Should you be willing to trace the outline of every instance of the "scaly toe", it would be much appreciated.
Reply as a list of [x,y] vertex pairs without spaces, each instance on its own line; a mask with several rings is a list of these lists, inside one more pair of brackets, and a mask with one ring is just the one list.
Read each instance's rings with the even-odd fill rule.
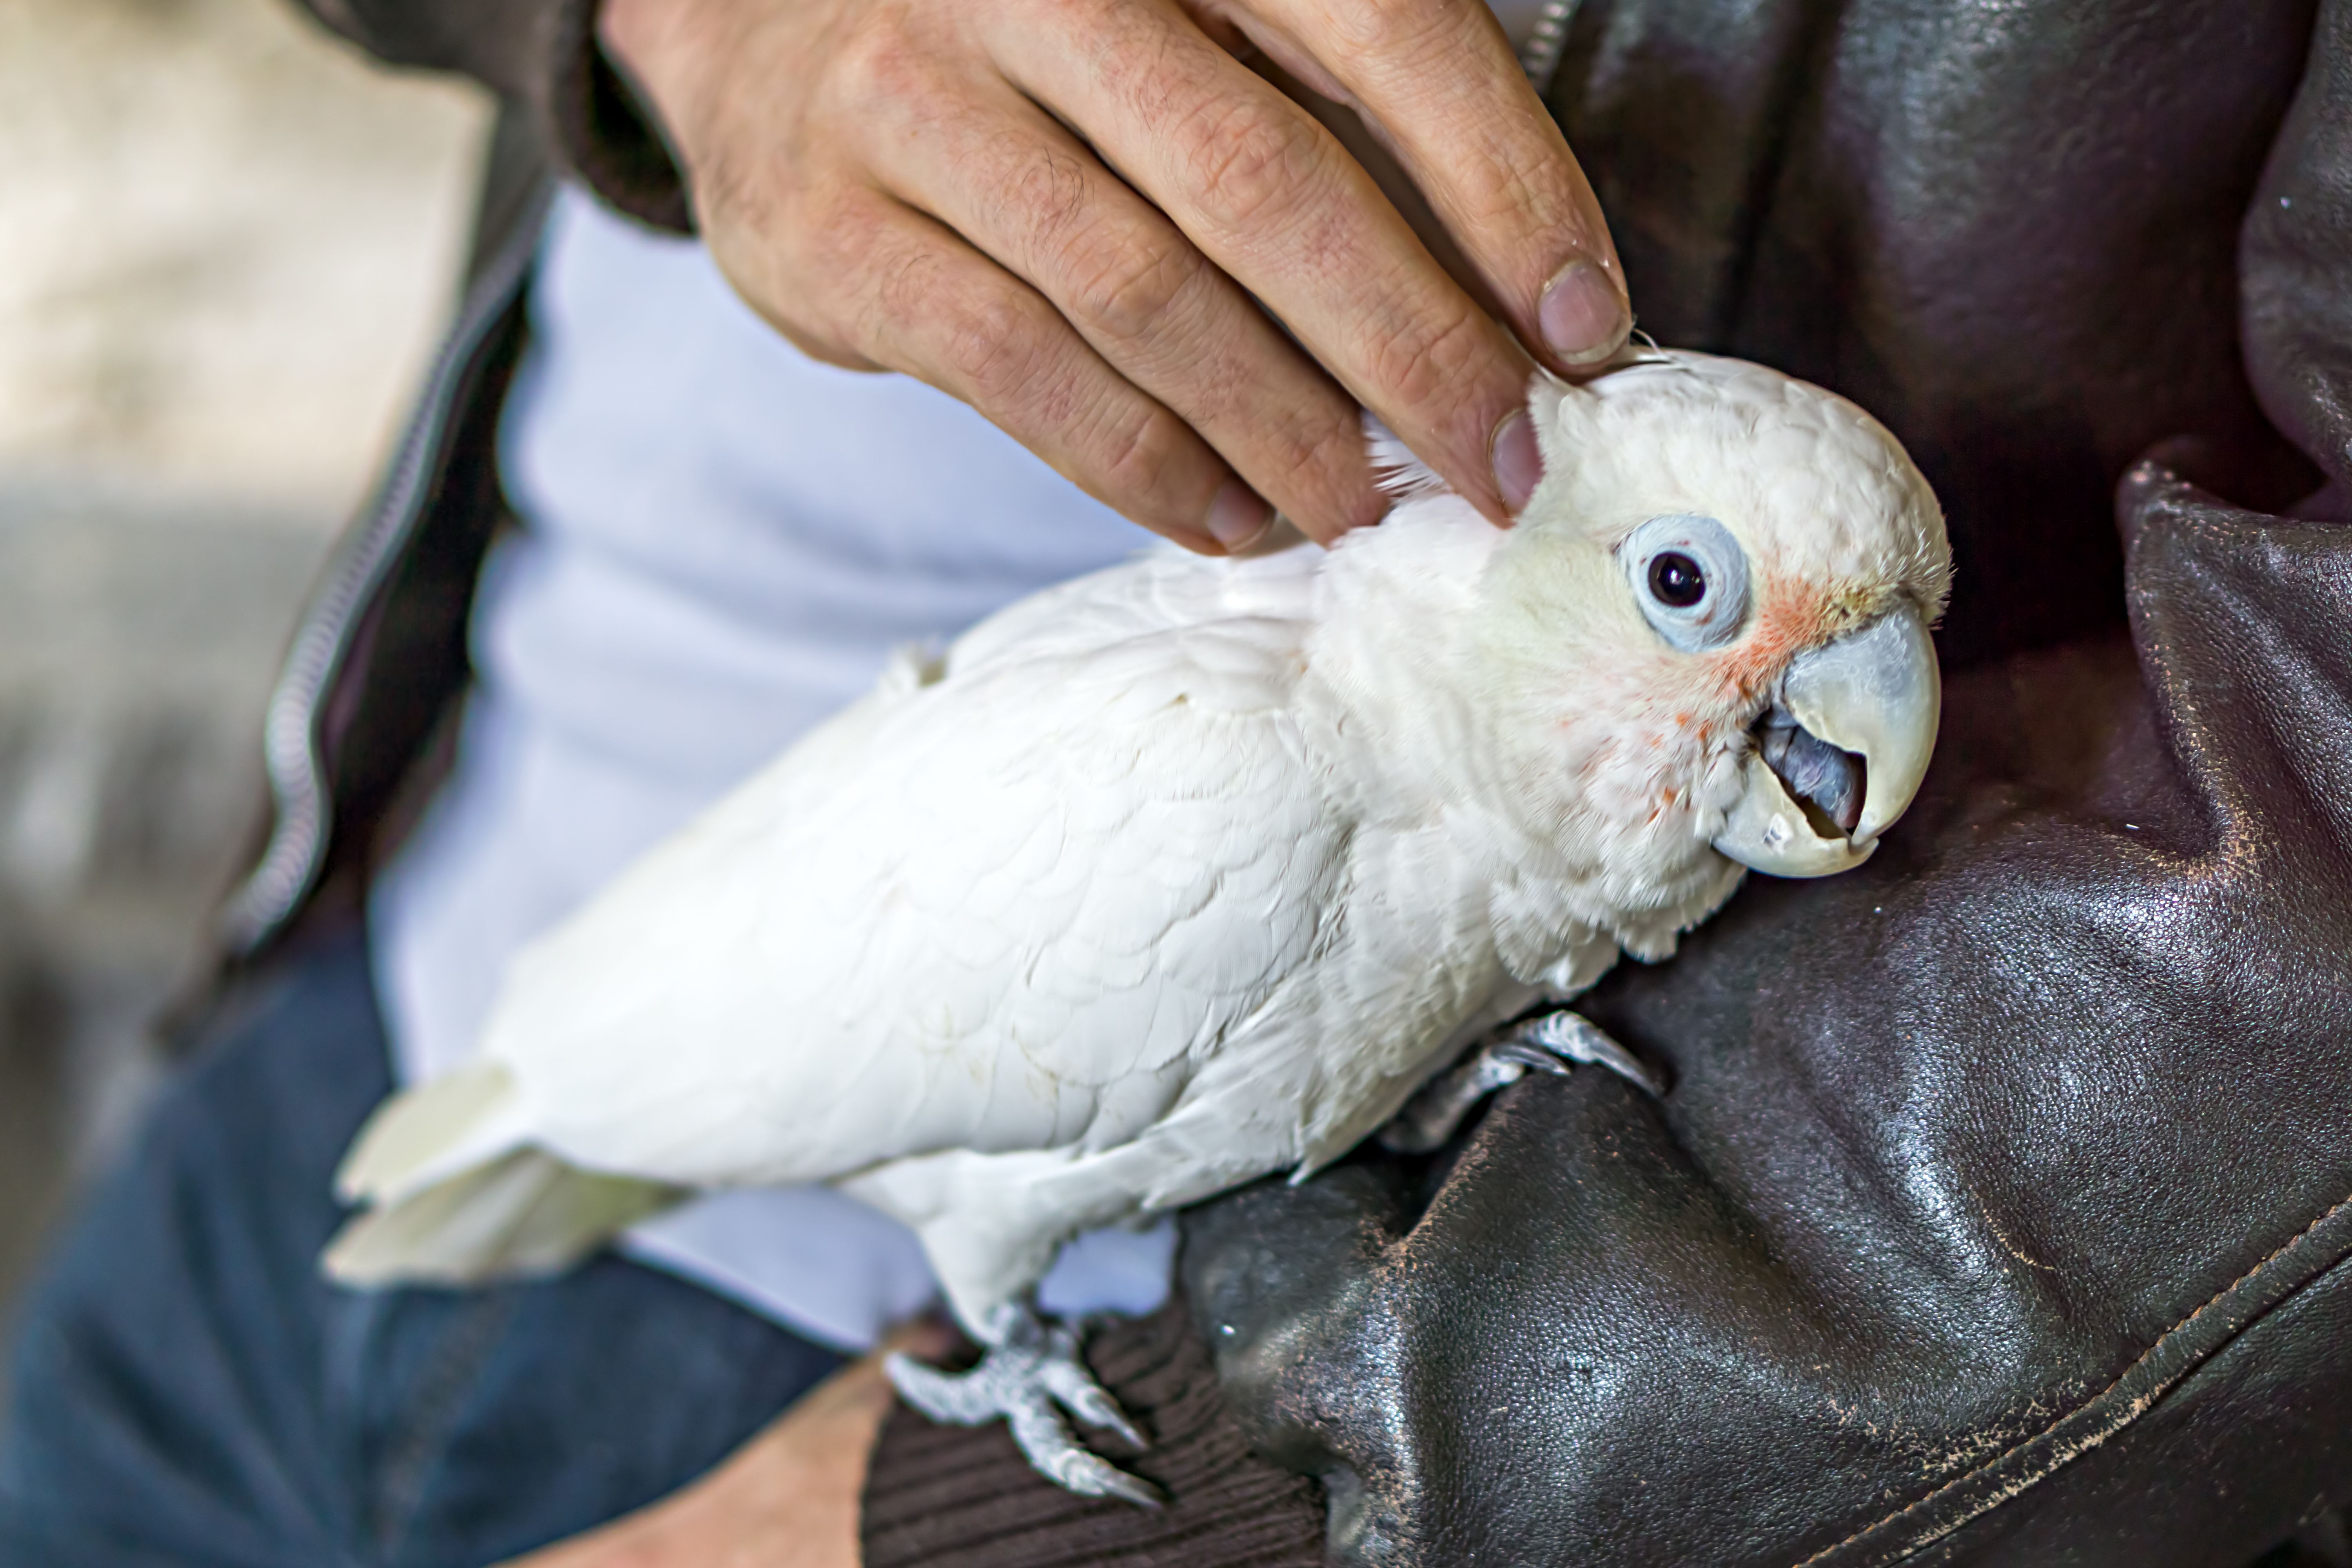
[[961,1374],[948,1373],[919,1362],[903,1352],[893,1352],[885,1358],[884,1370],[902,1398],[910,1405],[937,1423],[974,1426],[1004,1413],[998,1384],[1002,1378],[983,1377],[987,1363]]
[[1148,1446],[1140,1432],[1129,1420],[1113,1397],[1097,1384],[1082,1363],[1050,1360],[1044,1363],[1041,1373],[1045,1390],[1071,1414],[1091,1426],[1111,1431],[1139,1450]]
[[1079,1445],[1045,1396],[1040,1394],[1034,1406],[1007,1412],[1008,1423],[1015,1441],[1035,1469],[1066,1489],[1082,1495],[1117,1498],[1142,1507],[1156,1508],[1164,1504],[1165,1497],[1154,1484],[1122,1470]]
[[885,1371],[906,1402],[935,1421],[971,1426],[1004,1416],[1018,1445],[1040,1474],[1081,1495],[1118,1498],[1142,1506],[1158,1507],[1164,1500],[1157,1488],[1091,1453],[1077,1442],[1059,1412],[1064,1407],[1079,1419],[1116,1433],[1139,1449],[1146,1446],[1142,1436],[1095,1379],[1079,1355],[1078,1331],[1069,1324],[1042,1325],[1032,1316],[1014,1325],[991,1325],[1013,1330],[969,1373],[947,1373],[898,1352],[885,1358]]

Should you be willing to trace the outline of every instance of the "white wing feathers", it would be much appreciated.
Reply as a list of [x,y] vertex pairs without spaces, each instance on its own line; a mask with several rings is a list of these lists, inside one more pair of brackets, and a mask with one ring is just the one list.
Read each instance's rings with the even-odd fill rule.
[[[1299,668],[1305,571],[1286,562],[1214,578],[1158,557],[1031,599],[959,643],[936,685],[898,675],[625,875],[587,911],[518,960],[485,1037],[485,1065],[373,1126],[345,1175],[354,1194],[394,1202],[534,1148],[577,1167],[688,1187],[820,1182],[932,1151],[1107,1150],[1130,1141],[1178,1105],[1197,1063],[1312,956],[1347,838],[1307,766],[1287,705]],[[1221,616],[1187,597],[1219,593]]]

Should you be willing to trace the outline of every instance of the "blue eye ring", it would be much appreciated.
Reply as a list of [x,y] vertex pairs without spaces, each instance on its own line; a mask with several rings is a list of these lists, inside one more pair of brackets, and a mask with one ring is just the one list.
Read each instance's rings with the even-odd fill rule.
[[1654,518],[1635,528],[1617,550],[1639,608],[1654,632],[1670,646],[1690,653],[1725,647],[1742,635],[1749,615],[1749,573],[1745,552],[1727,527],[1716,519],[1696,514],[1673,514]]

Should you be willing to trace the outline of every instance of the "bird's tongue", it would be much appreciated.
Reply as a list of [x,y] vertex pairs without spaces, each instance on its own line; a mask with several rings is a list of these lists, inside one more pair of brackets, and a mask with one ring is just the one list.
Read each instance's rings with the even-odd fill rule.
[[1825,837],[1850,836],[1861,818],[1868,776],[1864,758],[1823,742],[1801,727],[1786,710],[1775,708],[1761,721],[1756,735],[1759,752],[1790,796],[1813,820],[1814,830]]

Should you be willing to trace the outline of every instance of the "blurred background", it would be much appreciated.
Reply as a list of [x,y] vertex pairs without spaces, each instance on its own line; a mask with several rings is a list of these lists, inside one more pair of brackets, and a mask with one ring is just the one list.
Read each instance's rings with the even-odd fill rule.
[[148,1021],[201,959],[204,922],[257,821],[260,709],[299,602],[337,528],[363,495],[451,302],[490,110],[482,95],[452,82],[377,70],[279,0],[8,0],[0,6],[0,1316],[79,1176],[118,1151],[157,1074]]

